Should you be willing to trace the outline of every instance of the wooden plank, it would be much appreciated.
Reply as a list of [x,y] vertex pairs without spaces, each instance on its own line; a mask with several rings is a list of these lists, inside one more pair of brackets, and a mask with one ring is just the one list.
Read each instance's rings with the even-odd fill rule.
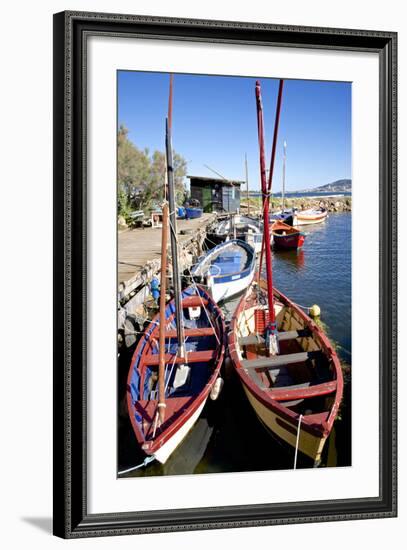
[[[184,334],[185,332],[185,337],[200,337],[211,336],[215,334],[215,330],[211,327],[207,327],[209,328],[201,328],[185,329]],[[169,330],[171,331],[166,331],[165,336],[167,338],[176,338],[177,336],[177,331],[175,330]]]
[[208,300],[200,296],[194,296],[184,298],[182,302],[182,306],[183,308],[194,307],[204,306],[208,305]]
[[[307,328],[299,330],[280,332],[277,333],[277,337],[279,341],[291,340],[298,338],[309,337],[311,334]],[[239,343],[241,346],[248,345],[265,345],[265,338],[261,335],[255,334],[251,334],[244,337],[239,338]]]
[[[187,359],[177,356],[173,354],[165,354],[165,363],[170,364],[174,363],[177,364],[187,364],[201,362],[208,362],[215,359],[217,355],[217,350],[205,350],[207,351],[191,352],[187,354]],[[158,365],[159,359],[159,354],[146,354],[141,360],[143,364],[150,366]]]
[[279,341],[290,340],[298,338],[308,337],[311,336],[311,331],[308,329],[302,329],[298,330],[282,332],[279,332],[277,336]]
[[273,399],[279,401],[283,401],[300,399],[311,398],[325,395],[336,391],[337,384],[335,380],[330,382],[309,386],[302,385],[304,384],[272,389],[267,394]]
[[304,362],[308,359],[314,359],[322,353],[320,349],[319,351],[306,352],[294,353],[290,354],[267,357],[262,358],[253,360],[242,360],[241,363],[242,367],[246,369],[255,368],[271,368],[291,364]]

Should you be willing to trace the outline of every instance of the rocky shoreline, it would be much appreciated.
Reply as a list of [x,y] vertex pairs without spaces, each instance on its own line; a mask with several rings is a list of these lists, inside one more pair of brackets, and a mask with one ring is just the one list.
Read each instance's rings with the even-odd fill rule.
[[[352,201],[351,197],[331,197],[314,197],[316,198],[308,197],[291,198],[285,200],[285,208],[296,208],[300,210],[323,208],[327,209],[330,212],[351,212],[352,208]],[[279,205],[277,206],[276,201],[273,200],[274,208],[281,208],[282,201],[279,199]]]
[[[294,208],[301,210],[324,208],[328,210],[328,212],[351,212],[352,208],[352,198],[349,196],[328,196],[323,197],[307,197],[285,198],[285,208],[288,209]],[[272,212],[281,210],[282,206],[282,198],[271,198],[271,208]],[[256,200],[250,199],[250,213],[252,214],[260,212],[260,199]],[[240,210],[242,214],[247,212],[247,203],[242,197]]]

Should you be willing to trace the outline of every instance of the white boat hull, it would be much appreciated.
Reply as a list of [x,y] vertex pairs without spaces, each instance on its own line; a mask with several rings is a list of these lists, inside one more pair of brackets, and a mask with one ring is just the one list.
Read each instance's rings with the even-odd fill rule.
[[321,223],[325,221],[326,219],[326,217],[325,217],[318,219],[311,220],[303,219],[297,217],[296,220],[296,226],[311,225]]
[[[254,276],[254,270],[252,270],[247,276],[240,278],[240,275],[232,276],[231,277],[232,280],[225,282],[216,282],[216,279],[211,279],[208,283],[209,291],[213,299],[217,303],[226,300],[242,292],[248,288],[252,281]],[[235,278],[233,281],[233,276]]]
[[164,445],[157,451],[153,455],[156,460],[162,464],[165,464],[169,457],[182,442],[194,425],[198,419],[205,405],[207,399],[206,398],[198,408],[191,416],[170,439],[166,441]]

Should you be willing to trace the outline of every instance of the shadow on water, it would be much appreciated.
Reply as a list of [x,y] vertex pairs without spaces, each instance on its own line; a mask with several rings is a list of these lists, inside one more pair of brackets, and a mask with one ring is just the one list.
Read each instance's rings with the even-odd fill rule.
[[[321,309],[321,323],[337,349],[343,366],[345,386],[344,397],[338,418],[324,451],[323,466],[347,466],[351,464],[351,247],[351,214],[332,214],[325,223],[305,230],[306,238],[303,250],[273,253],[274,285],[296,303],[307,306],[317,303]],[[295,450],[282,445],[270,435],[258,420],[246,397],[239,381],[232,368],[222,367],[222,375],[225,381],[224,387],[217,401],[208,401],[200,417],[194,427],[164,465],[155,462],[119,477],[138,477],[164,475],[216,473],[289,469],[293,468]],[[118,437],[118,471],[123,470],[142,463],[145,457],[137,445],[127,413],[125,397],[127,375],[134,348],[120,355],[119,364],[118,393],[119,424]],[[229,321],[240,298],[237,297],[221,305],[226,318]],[[303,458],[297,462],[297,468],[312,467]]]

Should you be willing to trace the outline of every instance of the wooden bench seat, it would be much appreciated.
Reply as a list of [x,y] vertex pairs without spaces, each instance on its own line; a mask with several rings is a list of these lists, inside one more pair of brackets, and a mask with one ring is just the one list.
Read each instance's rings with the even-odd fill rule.
[[268,391],[268,395],[272,398],[278,401],[283,401],[310,398],[326,395],[335,392],[337,385],[336,380],[324,383],[312,385],[308,383],[276,388],[272,388]]
[[[210,327],[206,327],[204,328],[203,328],[184,329],[184,333],[185,337],[202,337],[211,336],[215,334],[214,328]],[[165,338],[177,338],[177,331],[175,330],[170,330],[165,332]]]
[[194,307],[204,306],[208,305],[208,300],[200,296],[195,295],[193,296],[187,297],[182,300],[182,306],[183,308]]
[[[217,357],[217,350],[207,350],[203,351],[189,352],[187,355],[187,360],[184,358],[169,353],[165,354],[165,364],[171,364],[175,361],[175,364],[181,364],[188,363],[186,364],[201,362],[207,362],[213,360]],[[159,353],[155,354],[146,354],[141,360],[142,364],[152,366],[159,364]]]
[[316,350],[318,351],[303,352],[281,355],[272,356],[268,357],[264,357],[252,360],[242,360],[241,363],[242,367],[246,369],[255,368],[271,368],[291,364],[300,363],[304,362],[309,359],[314,359],[318,357],[322,354],[322,350]]
[[[277,333],[277,340],[282,341],[290,340],[298,338],[309,337],[312,333],[307,329],[301,329],[299,330],[280,332]],[[250,335],[239,338],[239,345],[241,346],[265,344],[265,340],[263,336],[255,334],[250,334]]]

